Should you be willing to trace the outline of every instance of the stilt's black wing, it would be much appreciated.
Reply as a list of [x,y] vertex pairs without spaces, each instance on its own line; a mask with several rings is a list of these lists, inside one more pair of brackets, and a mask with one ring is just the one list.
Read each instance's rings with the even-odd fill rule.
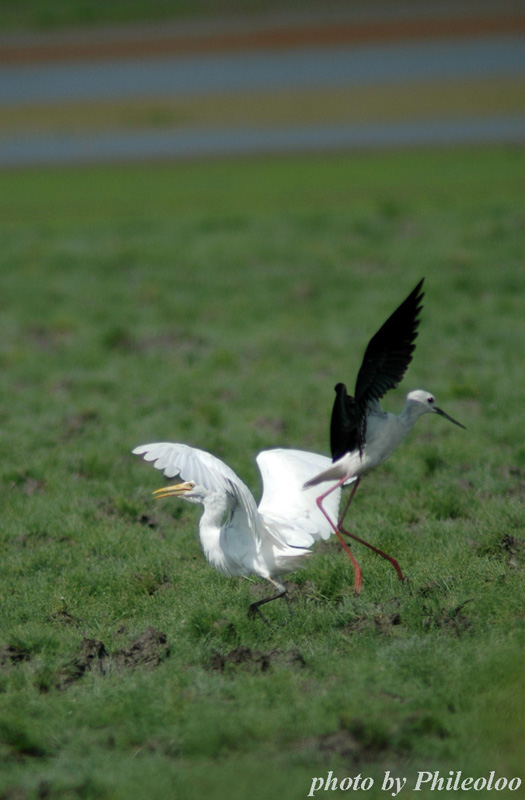
[[422,308],[421,302],[424,295],[422,291],[423,278],[411,293],[387,320],[370,341],[364,355],[363,361],[356,380],[355,399],[357,438],[357,444],[361,452],[366,440],[366,418],[369,405],[380,400],[388,390],[396,387],[403,377],[412,358],[419,321],[418,315]]
[[346,453],[355,450],[358,445],[358,435],[356,411],[356,405],[353,397],[348,395],[346,387],[343,383],[338,383],[335,388],[336,396],[332,411],[330,430],[330,443],[332,458],[334,462]]

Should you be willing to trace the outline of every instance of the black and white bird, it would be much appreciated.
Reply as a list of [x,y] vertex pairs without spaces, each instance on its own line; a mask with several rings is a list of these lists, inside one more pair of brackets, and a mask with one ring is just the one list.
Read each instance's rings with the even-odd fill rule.
[[[413,356],[423,296],[423,278],[406,299],[393,313],[369,342],[356,380],[354,395],[349,395],[343,382],[335,386],[336,396],[331,416],[330,439],[333,464],[305,483],[305,489],[333,480],[333,485],[317,498],[317,503],[334,529],[360,542],[391,562],[401,581],[404,577],[397,560],[344,528],[343,522],[362,475],[385,462],[411,430],[419,417],[427,413],[438,414],[461,428],[465,427],[438,407],[433,395],[423,390],[414,390],[407,395],[404,408],[399,415],[383,412],[379,400],[391,389],[395,388],[402,379]],[[351,492],[336,525],[323,504],[331,494],[355,478]],[[361,569],[354,559],[355,591],[360,592],[362,584]]]
[[303,483],[331,464],[329,457],[292,449],[277,449],[260,452],[256,459],[263,482],[263,493],[258,507],[250,490],[230,467],[210,453],[184,444],[161,442],[137,446],[132,453],[142,456],[169,479],[180,477],[181,481],[153,492],[157,498],[178,497],[204,506],[199,525],[199,536],[206,560],[220,573],[229,577],[255,575],[268,581],[277,592],[253,603],[249,606],[249,616],[258,615],[267,623],[259,607],[286,594],[286,587],[276,578],[304,566],[313,553],[310,549],[315,542],[328,539],[332,534],[330,517],[339,514],[340,488],[334,487],[325,510],[316,503],[317,489],[303,490]]

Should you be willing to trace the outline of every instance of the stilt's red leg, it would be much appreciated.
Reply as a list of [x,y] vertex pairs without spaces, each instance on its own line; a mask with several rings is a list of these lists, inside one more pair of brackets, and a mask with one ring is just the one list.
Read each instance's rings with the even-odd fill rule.
[[337,536],[341,544],[351,561],[354,568],[354,589],[357,595],[361,592],[362,586],[362,574],[361,569],[352,552],[342,537],[337,527],[323,507],[322,502],[329,494],[339,488],[348,478],[343,478],[328,490],[317,498],[316,502],[319,508],[330,524]]
[[356,594],[360,594],[362,589],[362,571],[351,550],[346,543],[342,537],[340,532],[336,529],[336,534],[342,546],[346,552],[350,559],[354,568],[354,590]]
[[341,526],[348,511],[350,504],[354,497],[356,491],[361,479],[359,475],[355,480],[350,494],[344,508],[342,513],[339,518],[338,523],[338,528]]
[[390,562],[394,568],[400,580],[404,580],[404,577],[396,559],[387,554],[383,551],[369,543],[342,527],[343,522],[360,480],[359,476],[354,484],[352,491],[347,501],[343,511],[338,521],[338,531],[350,537],[374,551],[376,553]]
[[390,562],[396,571],[398,577],[401,581],[405,580],[403,574],[397,560],[378,548],[367,542],[354,534],[339,526],[338,530],[342,533],[350,537],[356,541],[366,546],[382,557]]

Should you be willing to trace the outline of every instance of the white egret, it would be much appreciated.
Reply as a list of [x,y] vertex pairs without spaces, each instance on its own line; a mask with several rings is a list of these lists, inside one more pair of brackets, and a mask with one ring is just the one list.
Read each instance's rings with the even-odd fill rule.
[[[266,622],[259,609],[264,604],[285,595],[287,590],[277,577],[304,566],[312,553],[310,549],[316,541],[329,539],[332,532],[325,509],[319,508],[316,502],[317,490],[303,490],[303,483],[331,464],[330,459],[321,455],[290,449],[277,449],[260,452],[256,459],[263,482],[263,493],[258,508],[251,492],[232,469],[210,453],[182,444],[162,442],[138,446],[132,451],[150,462],[168,478],[180,477],[183,481],[154,491],[155,498],[180,497],[193,503],[200,503],[204,506],[199,525],[199,536],[206,560],[222,574],[230,577],[255,575],[266,579],[278,592],[253,603],[249,606],[249,616],[259,615]],[[327,499],[329,515],[338,515],[341,488],[336,487]]]
[[[402,581],[403,575],[397,560],[344,528],[344,519],[363,474],[383,463],[409,433],[419,417],[426,413],[438,414],[461,428],[465,427],[437,407],[434,396],[423,390],[412,391],[407,395],[405,406],[399,415],[383,412],[379,401],[389,390],[395,388],[403,377],[412,358],[419,321],[418,315],[421,310],[423,278],[369,342],[356,381],[354,396],[349,395],[343,382],[335,386],[336,396],[331,416],[330,437],[333,464],[304,483],[306,489],[327,481],[336,481],[329,489],[317,498],[317,504],[334,528],[364,545],[391,562]],[[331,515],[323,505],[333,493],[352,479],[356,480],[336,526]],[[362,579],[360,567],[355,565],[355,592],[361,591]]]

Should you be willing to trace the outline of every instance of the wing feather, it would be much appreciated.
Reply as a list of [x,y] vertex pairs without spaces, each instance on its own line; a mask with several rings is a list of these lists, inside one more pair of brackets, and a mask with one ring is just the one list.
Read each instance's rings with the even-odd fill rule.
[[332,411],[330,430],[330,444],[332,456],[332,460],[335,462],[345,454],[354,450],[358,447],[358,430],[356,412],[356,406],[354,398],[347,394],[346,386],[342,383],[338,383],[335,388],[336,394]]
[[247,515],[250,527],[257,536],[258,528],[257,519],[258,515],[257,508],[252,493],[240,478],[228,465],[208,452],[179,443],[159,442],[139,446],[133,449],[133,454],[140,455],[148,462],[152,462],[155,469],[162,470],[165,476],[170,479],[180,477],[184,482],[191,481],[211,491],[226,493],[230,498],[230,506],[233,514],[237,506],[241,506]]
[[358,445],[361,451],[366,441],[366,417],[370,405],[380,400],[388,390],[396,387],[403,377],[410,362],[414,351],[419,321],[418,315],[422,308],[421,302],[425,293],[421,291],[424,279],[422,279],[410,294],[393,313],[369,342],[356,380],[355,395],[358,441]]
[[[303,489],[304,483],[332,464],[331,459],[322,455],[291,449],[275,449],[260,452],[256,458],[263,482],[263,494],[258,508],[264,522],[282,542],[295,547],[310,547],[315,541],[329,539],[333,530],[315,502],[319,492],[317,488]],[[337,521],[340,499],[340,489],[327,496],[324,506],[332,518]]]

